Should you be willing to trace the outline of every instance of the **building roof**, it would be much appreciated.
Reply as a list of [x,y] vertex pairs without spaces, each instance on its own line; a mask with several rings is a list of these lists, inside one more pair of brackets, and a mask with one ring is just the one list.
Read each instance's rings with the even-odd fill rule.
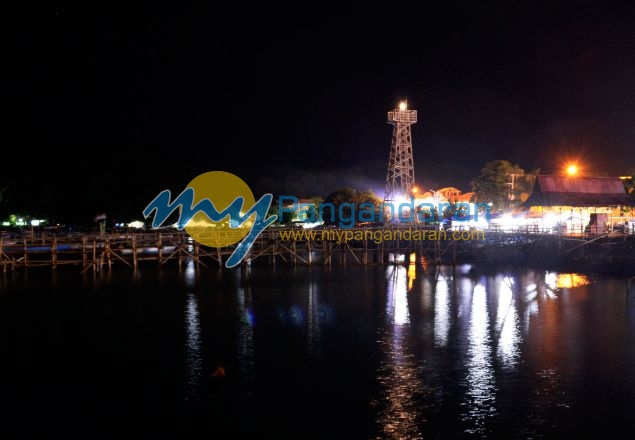
[[475,192],[465,192],[467,193],[460,194],[456,199],[457,202],[471,202],[472,198],[475,194]]
[[447,187],[436,190],[438,191],[436,192],[441,194],[447,199],[453,198],[459,196],[462,192],[461,190],[454,187]]
[[527,208],[534,206],[565,206],[588,207],[623,206],[635,206],[635,199],[626,193],[622,180],[618,177],[578,177],[547,175],[538,175],[531,195],[520,207]]

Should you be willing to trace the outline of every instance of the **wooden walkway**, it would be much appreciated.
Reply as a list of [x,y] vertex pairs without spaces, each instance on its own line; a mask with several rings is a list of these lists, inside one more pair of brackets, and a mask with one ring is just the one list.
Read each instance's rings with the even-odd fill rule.
[[[45,235],[30,237],[0,237],[0,267],[4,271],[33,267],[43,267],[78,266],[82,272],[107,270],[115,265],[137,269],[141,264],[150,263],[158,267],[176,263],[179,267],[190,260],[203,267],[222,266],[233,252],[235,245],[223,248],[208,247],[196,242],[184,231],[161,231],[124,234],[95,234]],[[384,264],[390,262],[395,253],[418,252],[433,261],[439,260],[446,245],[439,240],[429,239],[411,240],[405,231],[431,234],[435,229],[426,225],[408,225],[408,227],[393,226],[374,228],[328,229],[314,231],[292,228],[270,228],[260,234],[241,264],[248,264],[265,260],[269,265],[284,264],[294,265],[331,264]],[[344,234],[349,234],[361,239],[344,239]]]
[[54,269],[64,265],[80,266],[83,272],[90,270],[100,271],[105,267],[110,268],[115,264],[136,268],[144,261],[153,261],[162,264],[181,257],[181,263],[187,252],[188,236],[183,233],[165,234],[151,233],[141,234],[101,234],[45,235],[34,237],[11,238],[7,237],[0,238],[0,264],[4,272],[21,268],[49,266]]
[[[521,256],[533,252],[540,256],[554,256],[584,252],[597,240],[569,239],[552,234],[504,233],[497,231],[462,231],[463,239],[448,239],[449,231],[444,235],[433,226],[412,224],[344,229],[320,229],[308,230],[285,228],[269,228],[260,234],[241,264],[248,265],[256,262],[271,265],[333,265],[337,264],[378,265],[391,264],[399,256],[414,256],[431,264],[446,264],[487,259],[513,252]],[[187,262],[194,262],[197,267],[222,267],[234,250],[235,245],[223,248],[207,247],[193,240],[186,232],[163,230],[128,234],[97,234],[45,235],[29,237],[0,237],[0,268],[5,272],[23,268],[73,266],[79,268],[82,273],[88,271],[102,271],[118,265],[135,269],[144,264],[157,266],[176,265],[180,268]],[[343,239],[347,233],[350,239]]]

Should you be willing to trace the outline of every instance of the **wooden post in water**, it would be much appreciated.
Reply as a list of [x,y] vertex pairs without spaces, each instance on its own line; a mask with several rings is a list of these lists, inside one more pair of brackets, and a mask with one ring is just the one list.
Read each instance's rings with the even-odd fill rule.
[[440,264],[441,256],[440,247],[441,237],[440,239],[441,233],[440,235],[441,230],[441,226],[437,224],[437,234],[435,242],[435,264]]
[[271,260],[271,264],[274,268],[276,264],[276,253],[275,255],[276,250],[276,246],[275,241],[272,246]]
[[367,237],[362,237],[364,238],[363,243],[363,248],[362,261],[363,265],[367,265],[368,263],[368,244],[366,239],[365,238]]
[[93,269],[94,273],[98,268],[97,264],[96,247],[96,239],[93,239],[93,246],[92,244],[93,254],[92,258],[93,264]]
[[87,265],[87,240],[86,236],[82,236],[82,267],[84,267],[84,269]]
[[112,265],[111,258],[110,239],[108,238],[106,238],[106,248],[107,258],[108,268],[110,271]]
[[453,253],[452,264],[455,265],[456,263],[456,240],[453,240]]
[[383,266],[385,262],[384,257],[384,244],[383,227],[382,230],[382,237],[380,245],[380,264]]
[[28,267],[28,248],[27,239],[28,238],[24,237],[24,266],[27,267]]
[[162,238],[161,233],[158,234],[157,244],[157,248],[158,260],[160,266],[163,262],[162,240]]
[[136,240],[137,234],[133,234],[132,237],[132,248],[133,262],[133,266],[134,270],[136,270],[138,266],[137,246],[137,242]]
[[51,247],[51,259],[52,269],[56,269],[57,251],[57,242],[56,237],[53,237]]
[[[0,236],[0,259],[2,258],[3,252],[3,240]],[[6,272],[7,265],[6,262],[4,262],[2,263],[3,267],[3,273],[7,273]]]

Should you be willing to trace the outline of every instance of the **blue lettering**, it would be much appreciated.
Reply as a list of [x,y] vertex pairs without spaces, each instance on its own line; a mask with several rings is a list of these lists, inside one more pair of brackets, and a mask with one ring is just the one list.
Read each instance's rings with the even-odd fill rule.
[[181,211],[177,225],[177,229],[182,230],[187,225],[191,218],[199,212],[206,214],[211,221],[217,222],[228,216],[232,228],[241,226],[255,213],[254,223],[248,234],[238,245],[230,256],[226,263],[226,267],[230,268],[239,264],[252,246],[255,240],[264,229],[277,219],[278,215],[267,216],[273,196],[269,194],[263,195],[244,215],[240,214],[244,201],[244,197],[238,197],[223,211],[217,211],[212,202],[208,198],[203,199],[193,206],[194,194],[194,188],[187,188],[170,204],[171,192],[165,189],[144,209],[143,214],[146,219],[155,210],[155,216],[152,223],[152,227],[160,227],[177,208],[181,206]]
[[[280,196],[278,200],[279,214],[279,222],[283,224],[284,218],[284,213],[295,214],[297,210],[298,206],[298,199],[293,196]],[[292,202],[291,207],[285,209],[285,204],[289,204],[285,201],[288,200]]]

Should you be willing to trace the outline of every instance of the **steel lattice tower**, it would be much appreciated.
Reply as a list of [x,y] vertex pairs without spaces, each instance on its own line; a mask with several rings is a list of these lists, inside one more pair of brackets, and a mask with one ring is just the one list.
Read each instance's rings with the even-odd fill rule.
[[400,103],[399,108],[388,112],[388,123],[394,126],[386,182],[384,200],[384,204],[390,203],[398,197],[409,197],[412,193],[415,183],[411,129],[411,125],[417,122],[417,110],[407,110],[407,104],[405,101]]

